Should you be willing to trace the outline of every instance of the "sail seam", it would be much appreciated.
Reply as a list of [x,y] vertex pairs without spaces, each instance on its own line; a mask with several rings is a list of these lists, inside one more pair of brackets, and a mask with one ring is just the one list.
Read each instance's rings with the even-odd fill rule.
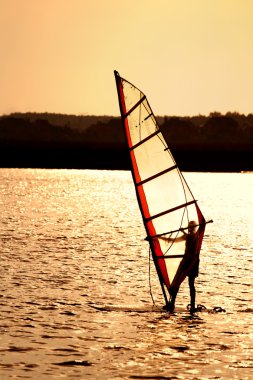
[[146,98],[145,94],[132,108],[123,115],[124,118],[126,118],[140,105]]
[[171,212],[175,211],[181,208],[188,206],[197,202],[195,199],[191,201],[175,207],[165,211],[149,217],[147,218],[145,218],[145,222],[148,222],[154,219],[167,214]]
[[167,173],[177,168],[177,165],[175,165],[171,167],[156,174],[144,180],[137,183],[136,184],[137,187],[142,185],[152,180],[157,178],[158,177]]

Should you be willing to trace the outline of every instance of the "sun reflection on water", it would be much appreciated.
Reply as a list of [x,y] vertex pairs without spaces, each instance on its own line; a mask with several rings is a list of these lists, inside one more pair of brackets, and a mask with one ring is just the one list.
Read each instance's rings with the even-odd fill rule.
[[[4,376],[23,377],[29,373],[32,377],[57,378],[63,376],[89,379],[171,377],[178,379],[201,379],[213,377],[250,379],[253,366],[251,356],[253,346],[252,311],[252,261],[253,243],[251,227],[253,223],[252,206],[253,175],[234,173],[185,173],[186,178],[207,219],[212,217],[214,224],[208,224],[201,254],[200,274],[196,282],[197,290],[197,302],[208,307],[222,306],[227,313],[215,313],[203,312],[192,316],[185,310],[190,298],[187,282],[183,283],[177,299],[178,312],[170,316],[152,309],[149,284],[149,266],[148,247],[130,173],[117,171],[69,170],[0,169],[1,245],[1,264],[0,313],[1,348],[0,371]],[[160,288],[154,268],[151,266],[151,289],[157,306],[163,304]],[[105,305],[119,305],[119,309],[111,312],[99,311],[89,306],[95,303]],[[133,305],[132,312],[124,310]]]

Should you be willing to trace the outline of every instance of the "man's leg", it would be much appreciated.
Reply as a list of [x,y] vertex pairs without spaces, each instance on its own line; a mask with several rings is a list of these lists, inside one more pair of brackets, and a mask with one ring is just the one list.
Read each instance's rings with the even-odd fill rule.
[[191,306],[190,311],[192,311],[192,313],[195,309],[195,302],[196,294],[194,282],[195,282],[195,277],[193,277],[189,276],[188,279],[189,286],[190,290]]

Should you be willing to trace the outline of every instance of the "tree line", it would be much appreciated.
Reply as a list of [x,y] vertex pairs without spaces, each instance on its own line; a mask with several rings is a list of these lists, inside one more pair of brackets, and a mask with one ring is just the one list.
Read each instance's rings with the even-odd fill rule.
[[[120,118],[109,116],[83,116],[52,114],[43,114],[29,113],[27,114],[12,114],[0,117],[0,143],[7,142],[23,143],[33,142],[37,143],[74,144],[94,146],[98,145],[119,146],[124,143],[124,136]],[[253,114],[245,115],[230,112],[224,115],[216,112],[206,116],[201,115],[190,117],[166,116],[156,118],[161,128],[169,146],[201,146],[206,145],[214,147],[219,145],[228,146],[253,145]]]
[[[129,169],[130,165],[120,118],[111,116],[70,115],[41,113],[17,113],[0,116],[0,167],[47,167]],[[215,112],[207,116],[200,115],[191,117],[165,116],[157,117],[158,124],[162,130],[165,138],[177,162],[182,170],[238,171],[243,170],[253,170],[253,114],[245,115],[229,112],[224,115]]]

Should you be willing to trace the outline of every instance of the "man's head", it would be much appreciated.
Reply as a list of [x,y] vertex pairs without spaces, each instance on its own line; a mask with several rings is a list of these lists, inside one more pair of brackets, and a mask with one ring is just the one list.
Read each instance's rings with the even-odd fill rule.
[[188,230],[189,234],[194,234],[196,231],[197,225],[198,225],[196,221],[190,221],[188,224]]

